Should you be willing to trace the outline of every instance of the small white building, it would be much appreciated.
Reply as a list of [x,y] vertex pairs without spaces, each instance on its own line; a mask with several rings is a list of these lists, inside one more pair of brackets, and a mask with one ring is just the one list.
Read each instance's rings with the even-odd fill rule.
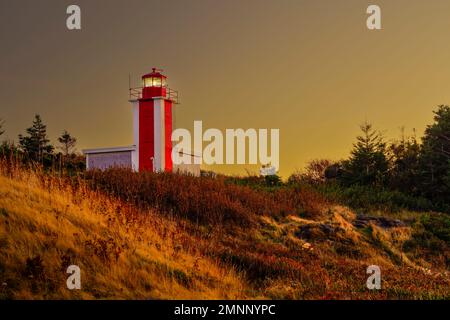
[[86,169],[97,169],[104,170],[108,168],[113,167],[132,168],[134,172],[139,170],[135,165],[135,158],[137,154],[136,150],[136,146],[130,146],[126,147],[103,148],[82,150],[86,157]]

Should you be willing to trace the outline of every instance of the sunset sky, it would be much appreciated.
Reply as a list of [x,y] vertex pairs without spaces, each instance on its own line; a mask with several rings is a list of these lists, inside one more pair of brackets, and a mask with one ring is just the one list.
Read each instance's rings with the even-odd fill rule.
[[[420,135],[432,119],[432,112],[438,104],[450,104],[450,0],[415,1],[397,0],[384,1],[332,0],[303,1],[299,0],[159,0],[70,0],[38,1],[0,0],[0,117],[6,121],[6,138],[17,141],[17,135],[30,125],[34,114],[39,113],[44,119],[53,143],[64,128],[78,138],[78,149],[132,145],[132,113],[128,98],[128,75],[132,74],[133,84],[138,85],[140,76],[155,67],[163,68],[171,87],[179,91],[182,104],[177,107],[175,127],[192,129],[194,120],[202,120],[204,128],[280,128],[280,172],[283,177],[304,166],[308,160],[319,158],[341,159],[347,156],[363,121],[369,120],[390,139],[398,137],[402,126],[410,133],[415,127]],[[370,3],[380,5],[382,12],[382,31],[369,31],[366,27],[366,9]],[[66,7],[71,4],[80,5],[82,12],[82,31],[69,31],[66,27]],[[244,166],[220,166],[213,169],[226,173],[245,174]]]

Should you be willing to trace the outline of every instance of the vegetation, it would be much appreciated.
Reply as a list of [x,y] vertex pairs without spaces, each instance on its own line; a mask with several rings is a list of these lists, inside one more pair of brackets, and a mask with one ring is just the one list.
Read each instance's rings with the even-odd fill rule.
[[66,131],[68,130],[64,130],[62,134],[58,139],[58,141],[60,144],[60,148],[63,152],[63,156],[67,156],[71,154],[74,153],[77,140],[76,138],[70,135],[71,134]]
[[368,123],[364,123],[361,127],[362,135],[357,137],[357,141],[354,145],[350,158],[342,163],[342,172],[339,178],[344,185],[369,185],[376,186],[383,185],[387,176],[388,166],[388,161],[386,155],[386,144],[378,131],[373,130],[372,125]]
[[[40,165],[46,170],[56,170],[74,175],[82,172],[85,168],[85,157],[77,153],[75,148],[77,139],[65,130],[58,139],[60,145],[59,148],[62,152],[55,153],[55,147],[51,144],[47,134],[47,127],[44,123],[40,115],[35,115],[32,125],[26,129],[26,135],[19,135],[19,144],[17,145],[13,142],[3,141],[0,145],[0,157],[28,164]],[[2,123],[0,120],[0,135],[5,132],[2,130]]]
[[[429,219],[422,219],[422,214],[406,213],[396,219],[385,217],[364,217],[344,207],[330,203],[313,190],[287,187],[259,189],[236,185],[223,178],[201,178],[164,173],[134,173],[121,169],[85,173],[85,177],[64,176],[48,171],[31,169],[4,160],[0,166],[0,281],[4,284],[0,293],[1,298],[78,298],[82,299],[105,298],[264,298],[291,299],[398,299],[449,298],[448,252],[449,247],[447,227],[441,215],[429,214]],[[78,264],[82,271],[82,291],[70,291],[65,288],[65,268],[70,264]],[[378,264],[383,271],[383,290],[369,291],[365,286],[367,265]],[[439,243],[439,253],[433,249],[434,243]]]
[[428,126],[420,144],[414,135],[406,138],[403,132],[400,140],[389,143],[385,142],[380,132],[373,129],[372,125],[365,123],[361,126],[362,134],[358,136],[348,159],[336,162],[328,160],[315,160],[307,165],[305,172],[293,174],[288,180],[288,184],[292,186],[310,185],[330,199],[346,204],[355,209],[367,211],[374,210],[396,211],[404,209],[413,210],[432,210],[450,213],[450,106],[439,106],[435,112],[434,123]]
[[[0,299],[87,299],[126,298],[130,299],[169,298],[190,299],[245,298],[242,289],[244,285],[242,281],[231,268],[225,269],[213,260],[205,257],[196,251],[194,237],[183,231],[183,224],[168,218],[163,218],[149,210],[142,214],[128,205],[89,190],[80,184],[76,188],[57,177],[40,170],[32,170],[2,163],[0,167],[0,257]],[[71,263],[81,267],[82,290],[68,290],[66,286],[67,268]]]
[[6,132],[3,130],[4,122],[0,117],[0,136],[1,136]]
[[193,222],[204,224],[205,226],[229,224],[245,227],[259,216],[266,215],[281,218],[289,214],[305,214],[307,210],[309,214],[319,214],[321,207],[327,202],[320,195],[304,190],[300,191],[284,189],[280,189],[270,192],[264,190],[258,191],[246,186],[239,186],[231,182],[225,177],[212,178],[206,177],[197,178],[190,176],[167,173],[155,174],[151,172],[145,172],[138,174],[122,169],[113,169],[105,171],[92,171],[86,172],[85,177],[90,187],[121,199],[127,203],[133,204],[142,209],[156,208],[163,214],[168,214],[187,219]]
[[[3,141],[0,149],[0,299],[111,298],[214,298],[337,299],[450,299],[450,220],[449,216],[450,148],[450,107],[440,106],[435,113],[434,123],[427,128],[421,143],[413,136],[389,143],[368,122],[363,125],[348,159],[342,161],[314,160],[301,172],[295,173],[284,183],[278,176],[256,177],[229,177],[206,172],[201,177],[153,172],[136,173],[123,169],[84,172],[83,158],[75,153],[76,140],[65,130],[59,140],[62,153],[55,153],[41,118],[36,116],[26,136],[20,136],[19,146]],[[69,264],[78,264],[82,271],[82,291],[70,291],[65,288],[66,269]],[[374,263],[382,269],[382,290],[372,291],[366,288],[366,267]]]
[[348,206],[362,213],[369,213],[380,210],[386,213],[398,212],[403,210],[422,211],[432,211],[436,206],[428,199],[407,194],[403,192],[380,187],[376,187],[356,185],[347,187],[343,187],[337,183],[330,182],[322,185],[315,186],[315,190],[321,193],[326,198]]
[[423,139],[423,143],[420,155],[420,182],[421,190],[424,195],[432,200],[437,202],[446,210],[450,210],[450,120],[450,106],[440,106],[435,113],[434,123],[428,126]]
[[51,154],[53,153],[54,147],[51,145],[46,132],[46,126],[43,122],[40,116],[36,114],[31,127],[26,129],[27,136],[19,135],[19,144],[21,149],[27,156],[29,160],[40,163],[49,163],[51,160]]

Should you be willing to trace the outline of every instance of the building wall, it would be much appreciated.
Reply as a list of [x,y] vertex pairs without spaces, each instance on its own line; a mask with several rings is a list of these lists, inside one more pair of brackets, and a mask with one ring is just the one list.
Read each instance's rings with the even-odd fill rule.
[[[136,151],[130,151],[101,152],[94,153],[90,153],[86,154],[87,170],[96,169],[104,170],[113,167],[130,168],[137,171],[133,166],[133,161],[136,157]],[[183,174],[189,174],[195,176],[200,176],[200,164],[194,164],[194,156],[191,156],[191,164],[187,164],[173,165],[173,172]]]
[[122,151],[118,152],[94,153],[87,154],[87,169],[97,169],[104,170],[111,167],[115,167],[132,168],[132,151]]

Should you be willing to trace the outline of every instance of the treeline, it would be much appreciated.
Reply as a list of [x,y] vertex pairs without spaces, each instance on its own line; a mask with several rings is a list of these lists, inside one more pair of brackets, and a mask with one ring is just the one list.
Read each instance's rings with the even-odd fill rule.
[[[3,140],[0,146],[0,157],[16,161],[20,161],[24,163],[34,163],[40,165],[45,169],[51,168],[59,170],[65,170],[71,172],[76,172],[85,169],[85,163],[84,157],[76,152],[76,146],[77,140],[65,129],[57,139],[58,143],[56,147],[50,142],[47,133],[47,127],[44,123],[40,115],[36,114],[30,127],[25,130],[25,134],[19,134],[18,139],[18,144],[9,141]],[[0,120],[0,138],[5,133],[4,126],[4,121]]]
[[316,186],[322,191],[333,194],[351,206],[365,208],[372,205],[383,210],[383,204],[388,209],[404,208],[424,210],[437,210],[450,212],[450,106],[440,105],[434,113],[434,122],[427,127],[420,142],[415,135],[406,137],[403,131],[401,138],[393,142],[388,143],[380,132],[374,129],[370,123],[361,124],[361,133],[354,144],[348,159],[336,162],[325,160],[316,160],[309,163],[304,172],[292,175],[289,179],[289,184],[308,183]]

